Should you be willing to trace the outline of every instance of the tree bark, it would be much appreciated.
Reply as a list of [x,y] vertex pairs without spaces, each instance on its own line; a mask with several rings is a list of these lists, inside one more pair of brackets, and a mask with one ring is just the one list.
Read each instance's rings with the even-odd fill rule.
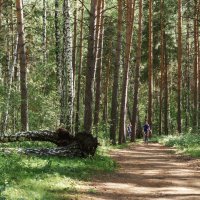
[[162,132],[162,106],[163,90],[163,77],[164,61],[164,21],[163,23],[164,19],[163,14],[164,14],[163,5],[164,4],[163,0],[161,0],[160,3],[161,4],[160,7],[161,23],[161,36],[160,34],[161,39],[161,43],[160,46],[161,44],[160,50],[161,48],[160,61],[160,69],[161,73],[160,84],[160,99],[159,97],[160,102],[158,103],[160,103],[159,114],[159,133],[161,136]]
[[18,36],[17,34],[16,40],[15,49],[13,53],[14,54],[13,58],[13,62],[11,64],[10,62],[9,70],[8,83],[7,90],[6,103],[4,112],[2,114],[1,131],[3,133],[4,133],[7,127],[9,114],[9,109],[11,93],[11,89],[13,76],[14,72],[14,68],[17,62],[17,58],[18,42]]
[[189,18],[190,14],[189,13],[190,5],[188,1],[187,11],[188,13],[187,18],[188,16],[187,21],[187,28],[186,45],[187,56],[186,67],[185,75],[186,89],[186,111],[185,109],[186,114],[185,121],[185,125],[186,129],[189,127],[190,123],[190,41],[189,43],[190,37],[190,25]]
[[22,0],[16,0],[17,21],[17,27],[19,38],[19,48],[20,66],[20,79],[21,97],[21,130],[24,131],[28,130],[28,98],[27,79],[27,71],[26,54],[25,41],[24,28],[23,19],[24,21],[23,13]]
[[[198,119],[197,124],[197,128],[200,129],[200,48],[199,33],[199,29],[197,29],[198,46],[198,81],[197,79],[198,83],[198,87],[197,85],[198,89],[197,91],[198,95],[198,98],[197,96],[198,100],[198,106],[197,104],[198,108],[197,116],[198,114],[197,121]],[[200,13],[198,13],[198,22],[197,27],[199,27],[199,15]],[[198,9],[200,5],[200,1],[198,5]]]
[[177,113],[177,119],[178,131],[180,134],[182,129],[181,118],[181,86],[182,78],[181,80],[182,72],[182,0],[178,0],[178,77],[177,94],[177,104],[178,108]]
[[198,109],[198,77],[198,29],[197,31],[198,27],[197,10],[197,1],[195,1],[194,10],[194,19],[193,23],[194,27],[194,59],[193,72],[194,70],[193,81],[194,85],[193,90],[193,127],[196,131],[197,127],[197,123],[198,119],[197,120],[198,113],[197,115]]
[[135,73],[134,88],[134,95],[133,99],[134,99],[133,105],[133,109],[132,120],[131,119],[132,125],[131,142],[135,142],[136,138],[137,128],[137,122],[138,104],[138,97],[140,80],[140,72],[141,58],[141,54],[142,36],[142,24],[143,6],[143,0],[140,0],[139,3],[139,10],[138,29],[138,37],[136,59]]
[[148,49],[148,122],[152,130],[152,121],[153,103],[153,21],[152,17],[153,13],[152,6],[152,0],[149,0],[149,19],[148,17],[149,25],[149,32]]
[[119,131],[119,141],[118,139],[119,144],[124,143],[126,138],[126,126],[125,128],[126,117],[127,107],[126,109],[127,99],[127,95],[128,81],[129,77],[128,76],[130,64],[130,57],[132,42],[133,27],[135,8],[135,0],[127,0],[127,9],[126,28],[126,38],[125,57],[124,65],[122,89],[121,98],[120,114]]
[[46,0],[43,0],[43,43],[42,41],[43,49],[43,64],[46,65],[47,55],[46,51],[47,49],[47,44],[46,46],[47,42],[47,37],[46,22],[47,24],[46,16],[47,18],[46,9],[46,4],[47,4]]
[[83,23],[84,7],[84,0],[82,0],[81,8],[81,12],[80,27],[80,37],[79,41],[80,40],[79,44],[80,44],[79,56],[78,73],[78,77],[77,90],[77,94],[76,111],[76,115],[75,128],[75,132],[78,132],[79,131],[80,121],[79,117],[80,113],[80,98],[81,82],[81,74],[83,61],[83,57],[82,53],[83,49]]
[[97,138],[93,137],[91,134],[84,132],[80,132],[76,134],[76,136],[69,134],[69,132],[64,129],[59,128],[56,132],[46,130],[42,131],[36,131],[20,132],[13,135],[6,136],[6,135],[0,137],[0,143],[16,142],[29,141],[47,141],[55,144],[59,147],[58,148],[54,148],[48,149],[50,148],[36,149],[29,149],[23,151],[26,153],[32,153],[42,155],[68,156],[69,155],[84,157],[85,156],[94,155],[97,147],[99,143],[98,144]]
[[89,30],[88,43],[87,62],[86,80],[85,95],[85,102],[84,121],[84,128],[87,132],[91,132],[92,130],[93,111],[92,108],[93,101],[94,85],[95,64],[95,53],[94,42],[95,36],[94,32],[95,26],[95,14],[97,2],[97,0],[91,0],[91,6],[89,24]]
[[[95,101],[94,118],[94,124],[97,128],[98,127],[99,119],[100,106],[101,94],[101,81],[102,69],[102,65],[103,47],[103,43],[104,25],[104,18],[103,14],[104,6],[104,0],[101,0],[100,3],[99,7],[100,12],[99,13],[100,17],[99,21],[99,35],[98,40],[97,51],[96,56],[97,54],[96,71],[96,88]],[[98,130],[97,131],[98,133]]]
[[113,145],[117,144],[116,143],[116,134],[118,118],[118,96],[119,80],[119,76],[120,60],[122,41],[122,10],[123,12],[122,1],[120,0],[118,0],[118,13],[117,32],[117,38],[116,55],[114,69],[113,81],[112,94],[112,98],[111,113],[110,132],[110,138],[112,142]]
[[2,20],[2,12],[3,4],[3,0],[0,0],[0,30],[1,32]]
[[163,76],[164,80],[164,131],[165,135],[168,135],[168,117],[169,119],[168,111],[169,107],[168,103],[169,105],[168,96],[168,58],[167,49],[166,42],[167,44],[165,32],[164,30],[163,36],[164,36],[163,40],[164,50],[164,77]]
[[73,79],[74,91],[75,89],[75,83],[76,77],[75,79],[76,73],[76,61],[77,45],[77,0],[74,1],[75,8],[74,6],[74,11],[73,15],[74,17],[73,32],[73,43],[72,58],[73,74]]
[[[111,60],[111,56],[109,53],[108,58],[108,63],[106,69],[106,77],[104,85],[104,91],[103,89],[104,93],[103,106],[103,120],[106,124],[108,120],[108,94],[110,79]],[[110,50],[112,47],[112,43],[110,43]]]
[[72,55],[72,41],[70,23],[70,9],[69,2],[68,0],[64,0],[63,7],[64,24],[63,25],[63,60],[62,67],[61,92],[61,114],[60,123],[65,125],[64,126],[71,132],[72,132],[73,118],[73,113],[74,93],[73,76]]
[[61,61],[61,54],[60,47],[61,49],[60,44],[60,38],[59,21],[59,0],[55,0],[55,14],[54,18],[55,28],[55,49],[56,65],[57,81],[57,85],[58,93],[59,97],[61,94],[61,68],[62,70]]

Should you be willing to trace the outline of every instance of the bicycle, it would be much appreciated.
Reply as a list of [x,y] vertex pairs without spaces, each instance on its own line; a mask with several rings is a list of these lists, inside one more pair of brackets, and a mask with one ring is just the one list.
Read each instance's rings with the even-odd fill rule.
[[149,130],[148,132],[144,132],[144,143],[148,144],[149,138]]

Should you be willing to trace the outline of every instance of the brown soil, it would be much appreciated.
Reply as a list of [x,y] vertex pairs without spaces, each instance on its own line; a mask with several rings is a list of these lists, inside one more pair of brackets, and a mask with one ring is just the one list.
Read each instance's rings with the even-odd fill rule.
[[86,182],[76,199],[91,200],[129,200],[150,200],[154,199],[159,200],[200,200],[200,174],[199,165],[200,161],[191,159],[190,158],[173,154],[173,149],[162,146],[158,144],[141,144],[137,145],[131,145],[130,148],[113,151],[109,154],[116,160],[119,165],[119,169],[115,173],[96,175],[90,183]]

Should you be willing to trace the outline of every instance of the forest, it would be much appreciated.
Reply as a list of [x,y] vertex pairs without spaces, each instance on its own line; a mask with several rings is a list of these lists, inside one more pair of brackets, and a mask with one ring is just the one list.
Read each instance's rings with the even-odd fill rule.
[[[80,176],[84,179],[97,171],[115,171],[117,163],[105,153],[108,149],[125,148],[130,145],[139,145],[143,138],[143,123],[148,122],[152,131],[152,142],[160,142],[168,146],[173,146],[187,153],[191,156],[200,157],[200,25],[200,0],[89,0],[0,0],[0,153],[0,170],[2,174],[0,184],[0,199],[30,199],[28,195],[33,194],[34,199],[68,199],[68,196],[60,196],[59,191],[72,194],[77,193],[73,180]],[[30,183],[42,174],[57,182],[67,181],[57,175],[52,178],[49,174],[51,170],[56,173],[68,177],[72,183],[62,190],[57,189],[53,197],[53,190],[42,194],[41,190],[48,181],[33,193],[28,190],[35,182]],[[13,190],[20,181],[31,178],[27,183],[27,192],[20,193],[26,183],[21,184],[15,197],[9,190],[9,186]],[[22,151],[26,154],[38,154],[43,157],[26,156],[21,158]],[[87,157],[83,159],[77,158],[73,160],[62,157],[68,156],[73,157]],[[131,136],[127,132],[127,126],[131,124]],[[90,193],[96,193],[96,189],[89,189]],[[16,169],[20,169],[20,179],[17,174]],[[85,175],[80,175],[81,170],[85,171]],[[27,166],[23,173],[22,165]],[[34,169],[34,162],[38,165]],[[144,145],[145,151],[149,149]],[[149,148],[157,148],[149,145]],[[28,173],[32,174],[27,178]]]
[[0,57],[1,69],[1,133],[8,132],[12,133],[23,130],[54,129],[61,124],[72,132],[80,130],[92,131],[105,129],[114,143],[118,142],[122,143],[125,136],[127,122],[131,122],[133,129],[133,138],[136,133],[136,127],[144,122],[146,117],[155,133],[168,134],[177,130],[180,133],[191,128],[195,131],[199,128],[199,72],[198,58],[199,54],[199,36],[198,23],[199,5],[197,1],[183,1],[182,6],[176,2],[168,0],[164,2],[160,1],[150,2],[152,7],[148,7],[148,1],[144,1],[140,6],[137,1],[118,2],[90,1],[35,1],[30,0],[22,2],[6,1],[1,1],[1,16],[0,20],[1,34],[1,53]]

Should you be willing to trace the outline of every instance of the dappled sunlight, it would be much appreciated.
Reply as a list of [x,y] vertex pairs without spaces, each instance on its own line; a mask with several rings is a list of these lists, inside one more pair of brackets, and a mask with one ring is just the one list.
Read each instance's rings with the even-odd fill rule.
[[[104,199],[131,199],[135,200],[163,199],[188,200],[192,199],[193,200],[200,199],[200,172],[188,167],[184,161],[178,160],[176,159],[176,155],[172,154],[172,149],[156,144],[149,145],[139,145],[130,147],[130,149],[117,150],[112,152],[112,157],[119,163],[119,168],[117,172],[112,174],[105,174],[101,176],[95,176],[93,182],[84,183],[85,186],[82,187],[81,191],[85,198],[97,200]],[[93,188],[94,192],[92,194],[89,190]]]

